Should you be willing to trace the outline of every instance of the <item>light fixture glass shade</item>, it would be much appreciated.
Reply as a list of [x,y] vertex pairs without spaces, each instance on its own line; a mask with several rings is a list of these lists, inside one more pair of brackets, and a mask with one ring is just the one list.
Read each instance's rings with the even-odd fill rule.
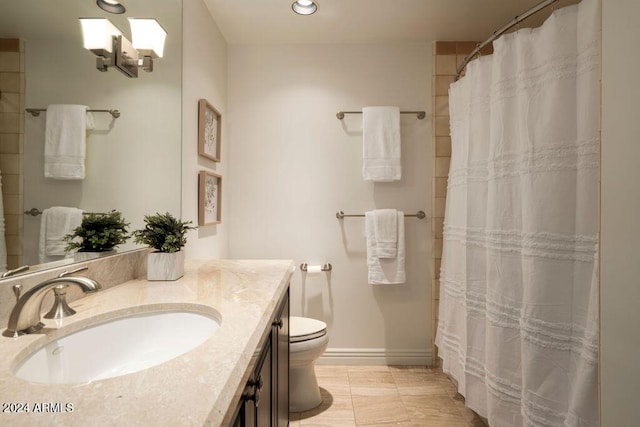
[[150,19],[128,18],[130,24],[132,36],[132,42],[133,46],[140,54],[140,56],[150,56],[154,58],[161,57],[163,56],[164,44],[167,33],[155,19]]
[[306,0],[297,0],[292,4],[292,8],[295,13],[302,15],[311,15],[317,11],[317,5],[314,1]]
[[123,34],[107,19],[105,18],[80,18],[83,34],[83,42],[84,48],[94,52],[96,55],[107,56],[111,54],[113,50],[113,41],[112,36],[118,36]]

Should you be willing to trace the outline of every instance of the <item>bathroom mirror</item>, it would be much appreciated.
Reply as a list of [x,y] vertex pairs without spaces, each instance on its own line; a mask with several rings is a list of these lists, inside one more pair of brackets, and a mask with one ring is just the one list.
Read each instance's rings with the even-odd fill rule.
[[[75,207],[88,212],[120,211],[129,225],[129,232],[142,227],[144,214],[168,212],[180,217],[181,201],[181,110],[182,0],[139,0],[123,2],[127,12],[117,15],[108,13],[99,8],[94,0],[19,0],[0,0],[0,39],[21,39],[21,52],[13,52],[0,42],[0,66],[19,57],[19,67],[0,70],[0,129],[0,168],[2,176],[7,264],[10,269],[26,264],[33,270],[74,263],[73,257],[42,264],[51,259],[39,257],[41,215],[32,216],[24,212],[33,209],[39,211],[55,206]],[[83,48],[80,17],[108,18],[131,41],[131,30],[127,17],[155,18],[167,32],[163,58],[155,59],[153,73],[140,70],[138,78],[129,78],[113,67],[102,73],[96,67],[96,55]],[[85,166],[87,175],[81,180],[59,180],[44,177],[44,142],[46,111],[35,117],[25,112],[25,108],[45,108],[51,104],[81,104],[93,109],[116,109],[121,113],[117,119],[106,113],[92,113],[95,127],[87,132]],[[138,248],[131,240],[117,247],[118,253]],[[24,94],[20,95],[10,85],[24,81]],[[14,118],[18,122],[7,125]]]

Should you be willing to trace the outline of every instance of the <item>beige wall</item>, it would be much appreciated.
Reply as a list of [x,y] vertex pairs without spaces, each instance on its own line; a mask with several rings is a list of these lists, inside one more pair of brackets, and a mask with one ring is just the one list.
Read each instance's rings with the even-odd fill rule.
[[[333,263],[331,274],[303,275],[298,269],[292,277],[292,314],[318,318],[328,323],[330,342],[324,358],[333,362],[394,363],[430,363],[431,323],[429,270],[431,227],[428,220],[406,219],[407,283],[402,285],[372,286],[367,283],[367,275],[363,218],[336,219],[336,211],[358,214],[377,208],[395,208],[411,213],[431,211],[430,82],[432,59],[430,44],[260,45],[229,47],[229,123],[231,166],[225,200],[231,205],[230,258],[292,258],[297,265],[304,262],[311,264]],[[396,105],[405,110],[426,110],[428,118],[419,121],[416,116],[403,115],[401,121],[403,178],[399,183],[374,183],[362,180],[362,115],[347,115],[342,121],[335,118],[339,110],[359,110],[368,105]]]
[[[183,1],[183,76],[182,99],[183,108],[182,127],[182,218],[193,222],[196,226],[198,221],[198,171],[205,170],[214,172],[223,176],[221,224],[200,227],[197,231],[189,233],[185,256],[192,258],[226,258],[228,250],[229,206],[226,199],[229,183],[227,175],[228,166],[230,161],[227,108],[227,44],[202,0]],[[221,159],[219,163],[198,156],[197,144],[198,140],[198,101],[202,98],[206,99],[222,114]]]
[[23,225],[22,201],[23,197],[23,156],[24,134],[24,82],[24,43],[17,39],[0,39],[0,170],[2,174],[2,194],[3,200],[8,270],[23,265],[22,231]]
[[637,71],[640,67],[640,57],[635,53],[640,36],[640,27],[637,20],[640,15],[640,3],[636,0],[602,0],[602,33],[602,158],[601,255],[601,373],[602,427],[638,425],[638,388],[640,381],[640,280],[640,166],[640,126],[638,103],[640,96],[640,81],[637,77]]

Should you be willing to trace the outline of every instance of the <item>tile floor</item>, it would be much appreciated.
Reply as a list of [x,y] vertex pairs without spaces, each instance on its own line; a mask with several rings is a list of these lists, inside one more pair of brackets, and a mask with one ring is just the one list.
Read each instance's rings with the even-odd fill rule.
[[485,425],[480,417],[464,406],[464,398],[458,394],[454,385],[441,370],[424,367],[384,366],[338,366],[316,365],[316,373],[324,402],[317,408],[304,412],[290,414],[290,427],[374,427],[397,426],[429,427],[433,426],[462,427],[484,427]]

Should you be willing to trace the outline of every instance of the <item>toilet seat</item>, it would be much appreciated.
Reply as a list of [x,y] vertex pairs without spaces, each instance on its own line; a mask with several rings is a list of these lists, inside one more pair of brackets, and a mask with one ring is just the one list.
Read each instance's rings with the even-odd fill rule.
[[289,325],[290,343],[294,343],[307,341],[319,338],[326,335],[327,324],[325,322],[318,320],[304,317],[290,316]]

